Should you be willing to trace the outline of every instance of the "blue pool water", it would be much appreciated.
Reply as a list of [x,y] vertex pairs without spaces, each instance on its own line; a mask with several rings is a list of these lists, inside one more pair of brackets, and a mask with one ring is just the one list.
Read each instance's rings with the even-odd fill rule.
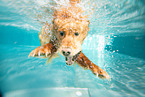
[[[0,3],[0,70],[0,94],[4,97],[99,97],[97,96],[105,97],[145,97],[145,2],[142,0],[95,0],[89,1],[85,0],[86,3],[84,4],[85,8],[89,10],[89,19],[91,23],[89,33],[82,46],[82,50],[89,59],[100,67],[107,71],[111,78],[111,81],[99,79],[99,78],[93,75],[91,71],[83,69],[76,64],[72,66],[68,66],[65,64],[65,60],[63,56],[58,57],[48,64],[45,65],[46,59],[32,58],[28,58],[28,54],[40,44],[38,37],[38,33],[43,25],[37,20],[50,22],[51,18],[51,14],[45,13],[48,12],[52,14],[51,7],[55,1],[43,0],[21,0],[17,1],[5,0],[1,0]],[[41,17],[37,15],[41,15]]]

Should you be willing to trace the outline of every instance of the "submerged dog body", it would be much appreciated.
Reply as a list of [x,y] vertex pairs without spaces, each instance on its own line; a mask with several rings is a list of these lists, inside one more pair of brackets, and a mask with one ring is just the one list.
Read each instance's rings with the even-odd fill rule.
[[[83,12],[81,8],[76,5],[81,1],[79,0],[70,0],[70,3],[66,6],[62,6],[54,12],[53,20],[51,25],[45,24],[47,25],[43,26],[41,32],[39,33],[39,37],[41,44],[42,45],[38,47],[32,51],[29,55],[29,56],[36,57],[42,56],[46,58],[49,57],[49,58],[53,56],[55,53],[60,52],[64,57],[65,55],[66,62],[68,65],[72,65],[75,62],[82,67],[89,69],[96,75],[97,75],[101,78],[105,78],[109,79],[110,78],[106,71],[97,66],[93,63],[82,53],[81,48],[83,41],[86,37],[89,30],[89,22],[86,17],[82,15]],[[49,31],[50,29],[50,33]]]

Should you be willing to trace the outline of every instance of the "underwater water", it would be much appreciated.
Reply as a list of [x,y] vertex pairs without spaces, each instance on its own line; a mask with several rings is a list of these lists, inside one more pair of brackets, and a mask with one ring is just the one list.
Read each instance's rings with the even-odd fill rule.
[[65,60],[63,56],[58,57],[48,64],[45,63],[47,59],[33,58],[28,58],[29,53],[38,46],[40,45],[38,37],[38,33],[45,21],[51,22],[52,17],[53,9],[57,8],[56,4],[64,5],[64,1],[69,1],[67,0],[30,0],[1,0],[0,3],[0,94],[4,97],[71,97],[99,97],[97,96],[106,97],[145,97],[145,0],[82,0],[82,4],[90,21],[90,30],[87,37],[84,41],[82,48],[83,53],[93,62],[97,65],[105,70],[111,76],[111,81],[101,79],[93,75],[91,71],[83,69],[76,64],[69,66],[65,64]]

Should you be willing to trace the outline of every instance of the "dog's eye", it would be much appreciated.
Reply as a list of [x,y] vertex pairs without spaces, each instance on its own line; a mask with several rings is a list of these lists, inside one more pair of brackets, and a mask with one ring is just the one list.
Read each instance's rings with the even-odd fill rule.
[[80,34],[77,32],[73,34],[76,36],[78,36]]
[[64,36],[65,32],[64,31],[60,31],[60,35],[63,36]]

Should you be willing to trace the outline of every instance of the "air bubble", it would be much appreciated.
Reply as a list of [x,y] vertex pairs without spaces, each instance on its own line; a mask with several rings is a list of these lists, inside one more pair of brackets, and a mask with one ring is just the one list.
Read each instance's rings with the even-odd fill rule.
[[79,91],[77,91],[76,94],[78,96],[82,96],[82,93]]

